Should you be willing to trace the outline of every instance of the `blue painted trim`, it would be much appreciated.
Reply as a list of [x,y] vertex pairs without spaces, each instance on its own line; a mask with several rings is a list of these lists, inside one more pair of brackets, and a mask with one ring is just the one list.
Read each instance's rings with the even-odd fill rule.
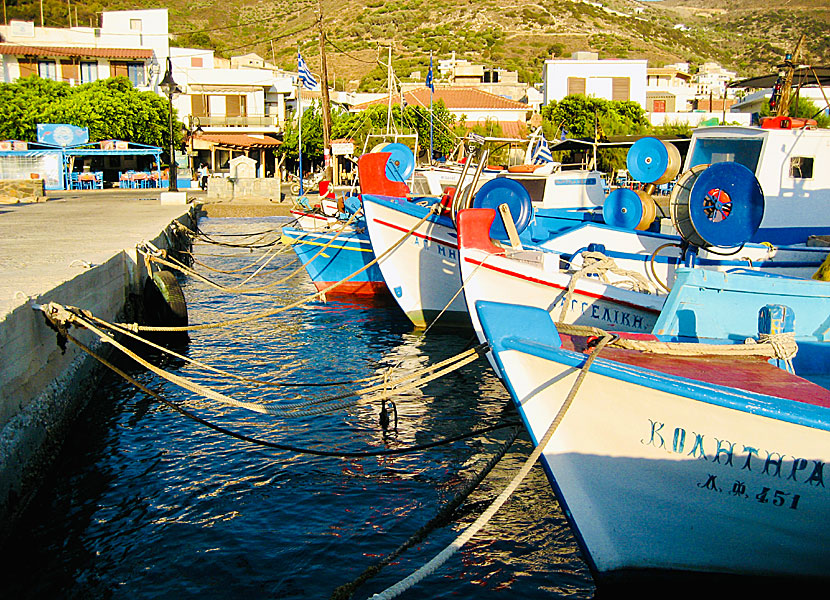
[[[740,390],[719,385],[703,383],[692,379],[664,374],[660,372],[618,363],[598,357],[592,366],[592,372],[623,381],[705,403],[807,427],[830,431],[830,409],[782,398]],[[503,340],[500,347],[505,350],[515,350],[559,363],[579,368],[583,365],[587,357],[581,353],[555,348],[533,341],[511,337]]]
[[830,235],[830,226],[811,226],[807,227],[767,227],[761,228],[752,236],[751,241],[758,243],[765,241],[777,245],[783,245],[805,243],[809,236],[814,235]]
[[[415,203],[420,200],[417,198],[409,199],[365,194],[362,197],[363,202],[371,202],[406,214],[420,219],[424,217],[434,203],[438,202],[438,199],[432,198],[420,198],[423,200],[432,201],[429,206],[421,206]],[[454,229],[456,229],[451,219],[446,216],[430,215],[429,221]]]

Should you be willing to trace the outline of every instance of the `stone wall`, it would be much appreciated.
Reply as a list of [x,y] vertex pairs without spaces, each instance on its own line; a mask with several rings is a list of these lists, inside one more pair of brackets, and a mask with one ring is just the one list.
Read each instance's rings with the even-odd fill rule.
[[21,202],[37,202],[45,200],[45,183],[43,179],[0,179],[0,204],[15,204]]
[[206,202],[227,202],[237,200],[268,200],[281,201],[281,180],[277,178],[244,178],[236,179],[220,177],[209,177],[208,182]]

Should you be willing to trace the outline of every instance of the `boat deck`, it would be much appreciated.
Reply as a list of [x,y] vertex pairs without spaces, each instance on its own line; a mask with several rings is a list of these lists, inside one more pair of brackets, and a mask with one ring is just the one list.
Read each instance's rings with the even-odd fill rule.
[[[651,370],[659,373],[765,395],[787,399],[808,404],[830,408],[830,390],[769,363],[765,357],[743,357],[712,355],[682,356],[650,353],[606,346],[601,353],[601,358],[640,368]],[[562,335],[562,348],[587,354],[591,351],[587,344],[589,338],[577,336]],[[632,339],[658,339],[652,336],[621,334]]]

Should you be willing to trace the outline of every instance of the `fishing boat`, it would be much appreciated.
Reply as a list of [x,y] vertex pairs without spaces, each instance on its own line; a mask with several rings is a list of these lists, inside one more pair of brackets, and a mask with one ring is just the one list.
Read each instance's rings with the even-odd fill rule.
[[326,296],[371,296],[375,297],[388,296],[388,290],[378,266],[372,263],[375,257],[369,240],[365,233],[364,222],[360,219],[351,224],[340,220],[326,229],[308,231],[300,228],[286,227],[282,228],[283,240],[291,245],[318,291],[326,290]]
[[603,256],[576,269],[571,266],[570,257],[536,248],[515,248],[491,239],[491,228],[498,217],[495,210],[474,208],[460,211],[458,215],[459,261],[466,305],[475,331],[482,342],[484,338],[474,306],[481,299],[500,302],[514,302],[518,300],[527,305],[545,308],[559,322],[645,333],[650,333],[666,299],[665,292],[638,273],[622,269]]
[[651,335],[624,333],[593,355],[596,344],[608,341],[604,330],[580,331],[556,324],[545,309],[479,300],[475,307],[498,368],[535,445],[543,444],[542,464],[599,586],[667,576],[710,584],[736,580],[740,585],[827,579],[827,536],[830,532],[830,509],[823,469],[830,458],[830,393],[827,379],[830,284],[747,272],[729,274],[699,269],[681,270]]
[[[379,265],[388,286],[401,308],[416,327],[426,327],[440,317],[439,326],[469,328],[471,323],[461,288],[461,279],[458,256],[458,237],[454,220],[457,210],[469,202],[475,207],[496,209],[501,204],[508,204],[519,234],[527,244],[534,243],[534,239],[547,239],[551,234],[539,216],[565,210],[581,210],[595,208],[603,196],[601,174],[594,171],[551,171],[517,174],[507,172],[490,179],[479,186],[476,177],[465,189],[455,190],[440,197],[407,197],[401,194],[366,194],[362,196],[368,232],[376,254],[384,256]],[[477,171],[481,170],[486,161],[479,161]]]

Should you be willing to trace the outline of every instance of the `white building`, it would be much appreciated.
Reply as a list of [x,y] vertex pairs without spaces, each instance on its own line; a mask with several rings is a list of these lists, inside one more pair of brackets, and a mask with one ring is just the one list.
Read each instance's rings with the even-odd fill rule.
[[19,78],[36,74],[44,78],[67,82],[73,85],[121,75],[128,77],[138,89],[157,90],[157,85],[163,74],[163,62],[169,51],[168,38],[168,18],[166,9],[147,10],[104,11],[100,27],[74,27],[68,28],[36,27],[33,22],[12,21],[7,26],[0,26],[0,34],[6,42],[0,44],[1,74],[3,82],[12,82]]
[[[737,73],[723,68],[719,64],[712,62],[706,62],[699,68],[698,72],[693,75],[692,82],[696,87],[696,93],[700,96],[712,95],[716,97],[723,96],[725,88],[728,83],[737,79]],[[732,94],[731,89],[727,93]]]
[[570,59],[550,59],[545,61],[543,72],[543,83],[544,105],[554,100],[558,101],[569,95],[579,94],[587,96],[622,101],[634,101],[646,107],[647,60],[639,60],[599,59],[597,53],[585,52],[575,52]]

